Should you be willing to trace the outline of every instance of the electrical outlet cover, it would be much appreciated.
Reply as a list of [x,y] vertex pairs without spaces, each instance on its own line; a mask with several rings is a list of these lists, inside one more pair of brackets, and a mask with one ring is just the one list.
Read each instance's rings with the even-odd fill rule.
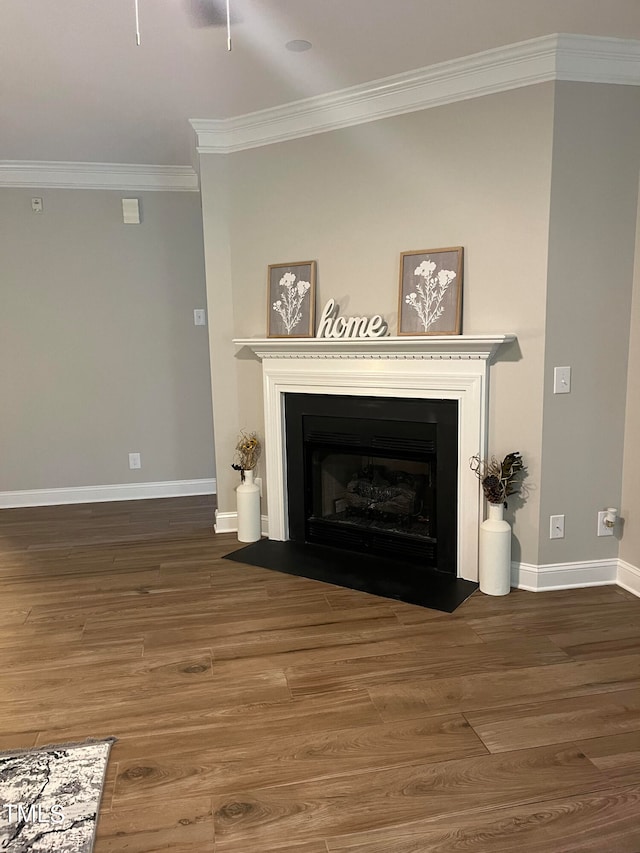
[[598,512],[597,531],[597,537],[609,536],[613,536],[614,531],[612,527],[607,527],[604,522],[607,513],[606,509]]

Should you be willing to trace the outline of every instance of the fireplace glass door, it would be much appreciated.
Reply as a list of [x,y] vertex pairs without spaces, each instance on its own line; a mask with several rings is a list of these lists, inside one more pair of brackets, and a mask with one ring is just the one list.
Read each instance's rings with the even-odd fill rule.
[[312,493],[308,526],[310,541],[328,539],[344,544],[350,541],[366,546],[367,539],[387,540],[392,547],[425,553],[425,549],[431,552],[435,540],[432,534],[432,525],[435,532],[435,479],[432,475],[433,466],[430,461],[369,453],[343,452],[324,447],[313,449],[310,456]]

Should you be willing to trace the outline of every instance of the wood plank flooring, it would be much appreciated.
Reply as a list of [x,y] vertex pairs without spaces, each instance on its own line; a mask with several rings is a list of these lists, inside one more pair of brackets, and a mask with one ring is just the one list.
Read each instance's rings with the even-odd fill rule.
[[451,615],[221,559],[239,545],[233,536],[212,533],[213,499],[200,497],[0,511],[0,750],[111,735],[119,738],[111,754],[95,852],[156,853],[461,853],[640,853],[640,600],[614,586],[539,594],[516,591],[498,600],[476,593]]

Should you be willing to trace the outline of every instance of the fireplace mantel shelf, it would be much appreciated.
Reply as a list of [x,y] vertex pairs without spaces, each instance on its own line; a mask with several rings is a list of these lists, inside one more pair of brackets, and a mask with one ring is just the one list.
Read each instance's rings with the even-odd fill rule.
[[478,359],[491,361],[501,345],[515,341],[516,334],[487,334],[483,335],[437,336],[390,336],[379,338],[330,339],[320,338],[248,338],[236,339],[232,342],[238,347],[247,347],[261,359],[280,358],[300,358],[427,359]]

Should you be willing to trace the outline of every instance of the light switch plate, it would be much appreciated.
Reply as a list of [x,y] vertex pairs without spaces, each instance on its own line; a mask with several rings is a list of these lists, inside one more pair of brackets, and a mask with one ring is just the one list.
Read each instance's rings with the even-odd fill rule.
[[140,208],[139,199],[135,198],[122,198],[123,222],[125,224],[140,224],[141,220],[140,215]]
[[570,393],[571,389],[571,368],[567,366],[563,367],[554,367],[554,394]]

